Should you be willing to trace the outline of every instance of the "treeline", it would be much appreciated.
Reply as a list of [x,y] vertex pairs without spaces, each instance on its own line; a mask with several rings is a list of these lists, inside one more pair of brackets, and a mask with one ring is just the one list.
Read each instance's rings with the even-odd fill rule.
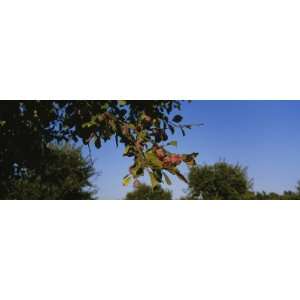
[[[0,185],[0,199],[78,199],[87,200],[96,199],[97,189],[92,183],[93,177],[97,175],[90,157],[83,157],[80,148],[72,146],[68,144],[58,145],[52,144],[44,155],[43,160],[39,162],[39,168],[33,168],[15,169],[15,173],[11,176],[1,180]],[[224,161],[220,161],[212,165],[198,165],[190,168],[187,176],[188,180],[188,184],[186,192],[181,198],[181,200],[235,200],[239,199],[244,200],[300,200],[300,180],[293,191],[285,191],[281,194],[273,192],[257,191],[253,191],[253,179],[249,178],[246,168],[238,164],[234,165]],[[124,198],[127,200],[170,200],[173,198],[172,190],[164,189],[160,184],[154,187],[140,183],[136,183],[133,191],[128,193]]]
[[[37,169],[31,168],[16,170],[14,176],[8,178],[0,182],[0,199],[96,199],[97,189],[92,183],[93,177],[97,175],[90,157],[82,157],[81,149],[67,144],[63,145],[52,145],[45,154],[43,159],[40,163],[41,168]],[[273,192],[257,191],[253,191],[253,179],[249,178],[246,168],[238,164],[234,165],[224,161],[220,161],[212,165],[201,165],[195,166],[189,169],[188,177],[188,187],[186,193],[181,197],[181,201],[189,199],[194,200],[235,200],[239,199],[244,200],[300,200],[300,180],[293,191],[285,191],[281,194]],[[127,200],[171,200],[173,197],[172,191],[159,185],[154,188],[145,184],[139,183],[135,185],[134,190],[128,193],[124,198]]]
[[283,194],[278,194],[273,192],[269,193],[264,192],[266,191],[261,192],[257,192],[249,195],[249,200],[292,200],[300,200],[300,193],[299,188],[300,190],[300,184],[298,183],[297,187],[296,185],[297,191],[284,191]]
[[[180,199],[202,200],[200,199],[211,200],[284,200],[300,200],[300,180],[293,191],[285,191],[281,194],[273,192],[257,192],[253,190],[253,179],[249,178],[246,168],[238,164],[235,165],[222,161],[212,165],[196,166],[190,169],[188,176],[188,189],[185,195]],[[146,199],[142,197],[147,194],[147,199],[172,199],[172,195],[171,191],[164,189],[160,186],[159,189],[153,189],[148,186],[142,185],[136,187],[134,191],[126,195],[126,199]],[[145,189],[148,193],[144,193]]]

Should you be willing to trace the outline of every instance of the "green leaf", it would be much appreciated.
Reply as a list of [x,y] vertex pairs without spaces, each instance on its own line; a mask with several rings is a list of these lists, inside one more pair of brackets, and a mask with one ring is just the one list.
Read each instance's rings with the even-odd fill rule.
[[125,147],[125,149],[123,154],[126,155],[127,155],[131,147],[132,146],[128,145]]
[[95,126],[95,122],[93,121],[92,121],[82,124],[82,128],[88,128],[93,126],[94,124]]
[[160,170],[154,170],[154,172],[153,172],[156,178],[159,183],[162,183],[162,171]]
[[107,110],[109,107],[110,106],[108,102],[103,101],[103,105],[102,103],[101,106],[102,110]]
[[135,177],[137,177],[143,175],[144,171],[141,165],[140,161],[136,161],[136,162],[133,166],[129,167],[131,168],[129,169],[131,174]]
[[108,120],[110,121],[108,122],[110,126],[114,132],[117,130],[117,126],[114,120],[110,119],[112,120]]
[[150,152],[146,153],[146,158],[150,165],[152,165],[154,167],[158,168],[162,168],[163,166],[163,164],[161,160],[159,160],[159,159],[152,151],[148,151]]
[[131,182],[132,178],[132,176],[130,175],[126,175],[123,179],[122,183],[123,183],[124,186],[126,186]]
[[177,147],[178,143],[177,141],[172,141],[166,144],[172,146]]
[[173,122],[178,123],[182,121],[183,117],[179,115],[175,115],[173,119]]
[[159,185],[159,183],[154,174],[155,173],[153,173],[149,171],[150,178],[151,182],[152,188],[154,188]]
[[172,183],[170,179],[167,175],[168,174],[163,173],[163,175],[167,184],[169,185],[173,184]]

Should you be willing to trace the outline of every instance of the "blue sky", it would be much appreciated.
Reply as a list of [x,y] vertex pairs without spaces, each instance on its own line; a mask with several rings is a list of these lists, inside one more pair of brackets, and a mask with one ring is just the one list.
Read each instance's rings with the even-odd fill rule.
[[[254,190],[261,190],[279,192],[288,189],[293,189],[300,177],[300,101],[194,101],[183,105],[182,113],[185,123],[204,123],[204,127],[195,127],[184,137],[178,133],[173,138],[178,140],[178,147],[173,151],[180,153],[199,152],[198,164],[210,164],[222,159],[232,163],[238,163],[248,167],[248,175],[254,179]],[[102,173],[94,182],[99,187],[98,199],[122,199],[132,187],[123,187],[121,182],[132,162],[131,158],[122,157],[123,147],[116,148],[115,143],[109,142],[100,149],[92,152],[96,160],[96,169]],[[174,178],[172,187],[174,197],[178,198],[184,194],[185,184]],[[147,176],[142,180],[148,182]],[[182,172],[187,173],[185,167]]]

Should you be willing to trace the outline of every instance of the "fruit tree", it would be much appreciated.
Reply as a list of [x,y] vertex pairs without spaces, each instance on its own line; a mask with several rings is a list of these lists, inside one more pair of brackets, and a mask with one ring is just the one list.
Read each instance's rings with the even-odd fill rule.
[[173,174],[182,180],[187,181],[185,177],[179,171],[178,166],[183,163],[189,166],[194,166],[197,153],[181,154],[169,152],[168,147],[177,145],[177,141],[170,141],[169,137],[179,129],[185,136],[185,129],[190,129],[191,125],[182,124],[183,117],[180,115],[181,101],[162,100],[140,101],[110,100],[89,101],[72,101],[54,100],[48,101],[30,100],[22,101],[0,101],[0,136],[1,140],[0,153],[0,177],[14,176],[21,168],[27,168],[39,170],[41,158],[46,155],[50,144],[63,142],[81,142],[86,145],[94,145],[98,149],[108,140],[114,139],[116,146],[124,144],[124,156],[133,157],[133,163],[123,181],[124,186],[132,182],[138,183],[138,178],[146,172],[149,174],[153,188],[163,182],[171,184],[168,174]]

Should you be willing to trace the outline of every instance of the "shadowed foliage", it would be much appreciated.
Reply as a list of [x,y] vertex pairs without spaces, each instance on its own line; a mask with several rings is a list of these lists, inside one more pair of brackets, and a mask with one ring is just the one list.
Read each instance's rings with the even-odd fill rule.
[[68,145],[60,146],[56,146],[50,145],[47,152],[40,162],[40,170],[24,168],[20,169],[16,168],[14,175],[7,178],[7,180],[2,180],[0,186],[0,199],[36,199],[40,200],[45,199],[79,199],[84,200],[89,199],[93,199],[96,192],[91,182],[92,177],[96,174],[91,161],[82,157],[80,149],[72,147]]

